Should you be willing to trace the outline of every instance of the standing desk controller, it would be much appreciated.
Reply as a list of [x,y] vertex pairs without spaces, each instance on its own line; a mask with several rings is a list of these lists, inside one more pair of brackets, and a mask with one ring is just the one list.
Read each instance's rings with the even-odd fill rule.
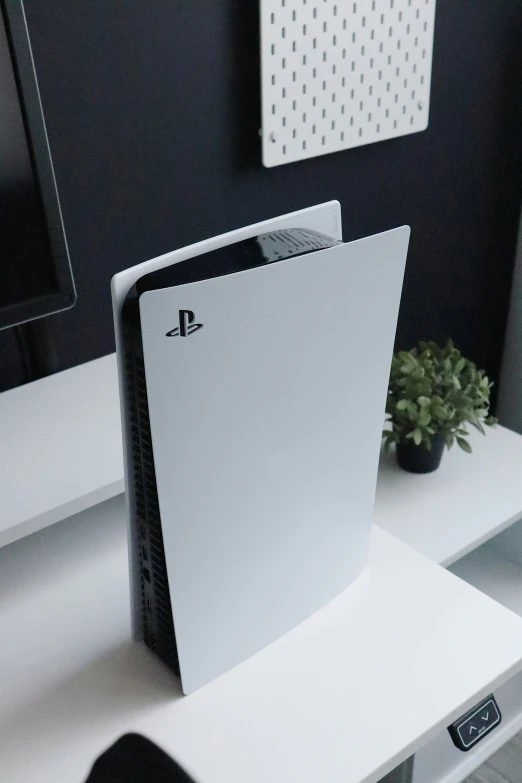
[[493,694],[489,694],[483,701],[476,705],[448,728],[451,737],[456,747],[463,751],[468,751],[500,724],[501,720],[501,714]]

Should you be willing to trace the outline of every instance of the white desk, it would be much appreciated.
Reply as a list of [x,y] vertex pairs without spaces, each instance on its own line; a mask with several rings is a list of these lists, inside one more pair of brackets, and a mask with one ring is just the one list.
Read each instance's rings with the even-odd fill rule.
[[126,547],[121,498],[117,498],[0,550],[0,620],[3,631],[0,652],[0,769],[5,783],[81,783],[94,757],[125,731],[140,731],[166,749],[201,783],[360,783],[376,781],[480,698],[522,667],[522,620],[382,530],[375,529],[370,568],[351,588],[304,624],[244,664],[189,697],[182,698],[175,677],[141,646],[129,642],[129,624]]

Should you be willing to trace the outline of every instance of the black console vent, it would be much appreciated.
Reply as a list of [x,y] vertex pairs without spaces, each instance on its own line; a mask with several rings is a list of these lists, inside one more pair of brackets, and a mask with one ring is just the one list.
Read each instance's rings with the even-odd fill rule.
[[125,373],[129,406],[130,441],[133,476],[131,483],[131,513],[135,527],[134,532],[138,561],[136,565],[141,575],[142,611],[145,643],[179,676],[179,665],[166,567],[151,436],[144,362],[143,360],[140,330],[127,326],[124,334]]
[[146,291],[187,284],[245,271],[294,257],[300,256],[342,244],[340,241],[308,229],[286,229],[263,234],[222,247],[170,265],[142,276],[137,282],[128,299],[139,296]]

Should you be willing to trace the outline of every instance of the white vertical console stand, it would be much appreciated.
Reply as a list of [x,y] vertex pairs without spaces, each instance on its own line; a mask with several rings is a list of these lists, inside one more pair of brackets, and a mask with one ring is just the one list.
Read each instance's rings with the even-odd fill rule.
[[328,204],[220,237],[221,250],[212,241],[164,256],[115,277],[114,289],[125,428],[134,576],[138,594],[133,608],[137,633],[174,671],[180,670],[184,693],[189,693],[251,656],[324,606],[360,575],[367,561],[385,399],[409,237],[408,226],[346,244],[339,241],[340,219],[338,204]]

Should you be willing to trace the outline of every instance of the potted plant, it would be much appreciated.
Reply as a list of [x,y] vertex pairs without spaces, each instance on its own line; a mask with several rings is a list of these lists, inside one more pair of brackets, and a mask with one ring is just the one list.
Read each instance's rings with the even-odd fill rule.
[[413,350],[395,352],[392,362],[386,409],[388,427],[383,432],[386,450],[395,443],[398,464],[405,470],[416,473],[430,473],[439,467],[444,447],[451,448],[455,441],[464,451],[471,453],[472,449],[467,439],[469,423],[485,435],[484,425],[491,426],[497,423],[497,419],[489,415],[491,383],[483,370],[477,370],[476,365],[461,355],[450,339],[444,348],[433,342],[421,342]]

